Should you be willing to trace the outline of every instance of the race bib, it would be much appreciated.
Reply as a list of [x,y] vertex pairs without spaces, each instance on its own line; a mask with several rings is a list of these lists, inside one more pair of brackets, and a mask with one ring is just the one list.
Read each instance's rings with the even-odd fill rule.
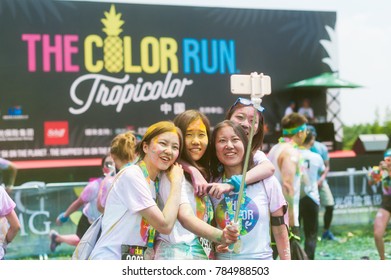
[[201,237],[199,237],[199,240],[202,247],[205,253],[209,260],[210,259],[214,259],[214,253],[212,244],[208,239]]
[[136,246],[125,245],[121,245],[121,259],[124,260],[145,260],[144,255],[147,248],[147,247],[140,246],[134,245]]

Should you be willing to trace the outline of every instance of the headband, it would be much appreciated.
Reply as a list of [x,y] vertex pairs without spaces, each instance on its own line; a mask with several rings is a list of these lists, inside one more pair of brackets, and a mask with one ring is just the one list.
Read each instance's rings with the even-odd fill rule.
[[294,135],[301,131],[303,131],[307,130],[307,124],[305,123],[301,125],[302,126],[292,128],[284,129],[283,130],[283,135]]

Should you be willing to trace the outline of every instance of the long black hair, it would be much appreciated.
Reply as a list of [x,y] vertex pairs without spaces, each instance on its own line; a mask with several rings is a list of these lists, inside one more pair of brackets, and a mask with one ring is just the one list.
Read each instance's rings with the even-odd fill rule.
[[[218,159],[217,157],[216,144],[216,140],[218,131],[223,128],[228,126],[233,128],[234,132],[241,140],[244,146],[244,150],[246,151],[248,144],[249,140],[244,130],[240,125],[233,122],[229,120],[224,120],[215,126],[212,134],[211,145],[211,162],[210,166],[211,170],[212,181],[216,181],[221,178],[224,172],[224,167]],[[253,156],[253,152],[251,150],[248,166],[250,170],[254,165]],[[244,167],[245,159],[245,154],[242,160],[242,168]]]

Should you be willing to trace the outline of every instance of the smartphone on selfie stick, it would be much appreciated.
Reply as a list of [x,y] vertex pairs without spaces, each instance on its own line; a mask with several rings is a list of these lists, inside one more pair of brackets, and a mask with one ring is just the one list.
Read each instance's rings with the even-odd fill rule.
[[[237,74],[231,75],[230,81],[231,87],[231,93],[237,95],[250,95],[252,103],[254,107],[254,115],[258,112],[257,111],[261,106],[263,96],[271,94],[271,80],[270,76],[265,75],[261,73],[254,72],[249,75],[239,75]],[[255,123],[256,118],[254,117],[251,126],[249,139],[245,157],[245,161],[242,174],[242,179],[238,196],[237,204],[234,217],[233,225],[238,227],[238,221],[244,189],[244,185],[247,171],[249,158],[250,156]],[[230,252],[234,251],[235,244],[231,244],[229,247]],[[240,250],[240,243],[238,250]]]

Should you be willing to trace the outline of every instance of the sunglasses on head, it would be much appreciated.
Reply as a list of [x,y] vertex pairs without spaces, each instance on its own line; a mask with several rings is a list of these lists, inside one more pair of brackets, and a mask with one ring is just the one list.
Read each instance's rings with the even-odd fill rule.
[[[237,104],[241,104],[245,106],[247,106],[254,105],[252,101],[248,99],[239,97],[232,106],[231,109],[237,105]],[[261,113],[265,110],[265,108],[261,106],[260,107],[256,109]]]
[[114,163],[112,162],[105,162],[104,165],[106,168],[113,168],[114,167]]

